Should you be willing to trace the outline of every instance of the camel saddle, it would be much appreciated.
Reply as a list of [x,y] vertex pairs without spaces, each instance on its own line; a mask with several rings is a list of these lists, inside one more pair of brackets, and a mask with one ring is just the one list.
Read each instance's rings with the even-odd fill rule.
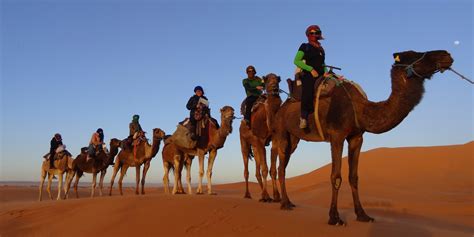
[[[251,109],[251,114],[260,104],[264,104],[267,98],[267,96],[263,94],[261,95],[260,95],[253,105]],[[241,104],[240,111],[241,115],[245,115],[246,107],[246,102],[245,104],[246,99],[244,99]]]
[[[68,152],[66,153],[70,156],[73,155],[66,150],[66,146],[64,145],[60,145],[56,150],[56,154],[60,153],[61,152]],[[44,159],[49,160],[50,158],[50,154],[49,152],[47,153],[43,156]],[[55,159],[56,161],[56,158]]]

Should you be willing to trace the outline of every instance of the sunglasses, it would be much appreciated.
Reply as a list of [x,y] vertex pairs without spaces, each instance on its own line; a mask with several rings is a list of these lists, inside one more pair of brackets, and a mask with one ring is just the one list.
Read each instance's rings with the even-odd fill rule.
[[313,31],[309,32],[309,35],[321,35],[322,32],[320,31]]
[[249,69],[251,70],[247,70],[247,73],[254,72],[256,71]]

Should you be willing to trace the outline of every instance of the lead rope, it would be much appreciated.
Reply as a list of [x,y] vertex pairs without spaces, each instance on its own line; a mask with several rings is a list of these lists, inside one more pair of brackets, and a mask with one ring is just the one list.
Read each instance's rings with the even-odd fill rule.
[[472,84],[474,84],[474,82],[461,74],[456,71],[452,68],[451,67],[447,69],[453,72],[463,79],[467,81]]

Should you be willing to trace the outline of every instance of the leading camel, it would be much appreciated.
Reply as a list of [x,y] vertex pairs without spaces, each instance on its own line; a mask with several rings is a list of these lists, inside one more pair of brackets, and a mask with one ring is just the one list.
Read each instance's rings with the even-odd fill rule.
[[[109,195],[112,195],[112,190],[114,182],[115,177],[118,171],[121,170],[119,181],[118,180],[120,194],[123,195],[122,186],[122,181],[124,176],[126,172],[129,167],[136,167],[136,194],[139,194],[140,170],[141,165],[144,164],[143,172],[143,176],[141,180],[141,194],[145,194],[144,187],[146,175],[148,170],[150,166],[151,159],[157,155],[160,145],[161,141],[165,135],[165,132],[158,128],[153,128],[153,140],[151,145],[146,141],[141,142],[137,145],[136,156],[135,160],[134,155],[133,149],[121,149],[116,158],[114,167],[114,171],[111,180]],[[111,143],[120,143],[119,139],[112,139]]]
[[367,222],[375,220],[366,214],[360,202],[358,191],[358,167],[359,155],[363,140],[364,131],[378,134],[386,132],[397,126],[421,100],[424,92],[424,81],[431,78],[434,73],[448,69],[452,65],[453,60],[447,51],[437,50],[424,53],[409,51],[394,54],[395,62],[391,69],[392,91],[388,99],[380,102],[373,102],[368,100],[353,86],[347,83],[335,88],[331,97],[321,98],[319,105],[318,115],[325,140],[320,136],[315,125],[315,119],[310,116],[309,127],[305,130],[299,129],[300,103],[287,100],[276,114],[275,131],[272,145],[277,146],[279,159],[278,174],[282,192],[281,209],[290,209],[295,206],[290,202],[287,194],[285,182],[286,167],[300,140],[316,142],[326,141],[331,143],[332,163],[331,181],[332,185],[332,199],[329,214],[328,225],[345,224],[340,218],[337,207],[338,193],[342,181],[341,174],[341,160],[344,140],[348,142],[349,183],[351,187],[355,212],[358,221]]
[[[279,94],[280,90],[279,85],[280,77],[272,73],[271,73],[263,77],[265,84],[266,95],[264,95],[266,98],[263,102],[259,99],[251,115],[251,129],[243,120],[240,126],[240,136],[241,150],[244,164],[245,192],[245,198],[251,198],[248,185],[249,174],[248,167],[248,163],[252,150],[255,153],[256,177],[262,191],[260,202],[271,202],[272,200],[267,191],[267,182],[268,168],[266,158],[266,151],[265,147],[271,139],[271,129],[275,113],[279,109],[282,102]],[[274,172],[270,174],[272,179],[274,202],[280,202],[280,196],[277,185],[276,176],[276,167],[271,168]],[[272,155],[273,162],[271,162],[272,166],[276,164],[276,155]],[[271,153],[276,154],[275,149]]]

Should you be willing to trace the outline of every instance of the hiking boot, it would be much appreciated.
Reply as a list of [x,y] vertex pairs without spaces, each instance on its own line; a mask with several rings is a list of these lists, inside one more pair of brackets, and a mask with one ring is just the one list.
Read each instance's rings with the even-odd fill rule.
[[302,118],[300,118],[300,122],[299,127],[301,129],[305,129],[307,126],[307,120]]

